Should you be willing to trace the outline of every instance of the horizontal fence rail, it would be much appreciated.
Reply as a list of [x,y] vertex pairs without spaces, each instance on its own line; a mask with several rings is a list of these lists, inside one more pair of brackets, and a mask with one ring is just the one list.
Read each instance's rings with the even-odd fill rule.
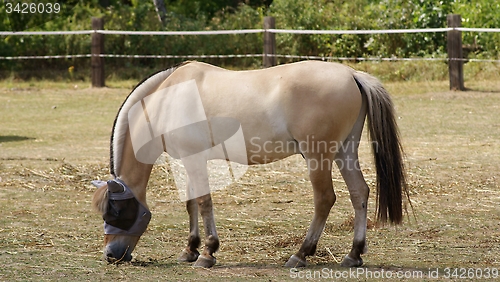
[[[16,32],[0,31],[0,36],[30,36],[37,35],[41,36],[46,35],[89,35],[93,34],[126,35],[151,35],[155,36],[214,35],[245,34],[251,34],[267,32],[277,34],[301,34],[305,35],[322,34],[338,35],[347,34],[393,34],[416,33],[427,33],[457,31],[472,32],[500,32],[500,28],[472,28],[454,27],[452,28],[407,29],[379,30],[302,30],[280,29],[254,29],[232,30],[198,31],[133,31],[111,30],[92,30],[70,31],[28,31]],[[216,58],[240,58],[261,57],[262,54],[195,55],[139,55],[95,54],[77,54],[73,55],[58,55],[36,56],[0,56],[0,60],[50,59],[59,59],[88,58],[95,56],[110,58],[147,58],[170,59],[193,59]],[[430,61],[446,61],[451,60],[448,58],[400,58],[394,57],[386,58],[372,57],[368,58],[364,57],[353,57],[311,56],[276,54],[267,54],[271,57],[294,59],[305,59],[324,60],[355,61],[415,61],[419,60]],[[453,59],[468,62],[500,62],[500,60],[490,59],[463,59]]]
[[[0,56],[0,59],[7,60],[39,59],[61,59],[84,58],[98,57],[105,58],[121,58],[144,59],[214,59],[237,58],[255,58],[262,57],[264,54],[238,54],[216,55],[133,55],[111,54],[77,54],[73,55],[53,55],[31,56]],[[476,62],[483,62],[500,63],[500,60],[492,59],[482,59],[452,58],[426,58],[418,57],[410,58],[388,57],[346,57],[324,56],[298,55],[274,54],[268,54],[267,56],[272,57],[290,59],[322,60],[351,61],[440,61],[444,62],[451,61]]]
[[111,30],[92,30],[70,31],[22,31],[18,32],[4,31],[0,31],[0,36],[10,36],[14,35],[18,36],[25,35],[75,35],[96,34],[131,35],[155,35],[159,36],[200,35],[218,35],[241,34],[251,34],[268,32],[278,34],[339,34],[393,34],[416,33],[428,33],[453,31],[472,32],[500,32],[500,28],[473,28],[455,27],[453,28],[438,28],[416,29],[392,29],[370,30],[304,30],[282,29],[253,29],[231,30],[194,31],[133,31]]
[[210,58],[214,59],[223,58],[243,58],[262,57],[262,54],[240,54],[218,55],[133,55],[111,54],[78,54],[76,55],[56,55],[52,56],[48,55],[40,56],[26,56],[4,57],[0,56],[0,59],[8,60],[29,59],[59,59],[64,58],[68,59],[73,58],[89,58],[93,57],[108,58],[128,58],[143,59],[141,58],[150,59],[189,59]]
[[[91,54],[32,56],[0,56],[0,60],[58,59],[89,58],[93,60],[92,82],[96,73],[103,77],[99,80],[98,87],[104,86],[104,63],[103,58],[135,58],[158,59],[209,59],[232,58],[253,58],[262,57],[264,66],[268,67],[276,64],[276,58],[319,60],[350,61],[438,61],[449,62],[450,68],[450,89],[464,90],[462,66],[464,62],[485,62],[500,63],[500,60],[490,59],[468,59],[462,57],[461,32],[500,32],[500,28],[465,28],[460,26],[460,15],[448,15],[448,27],[444,28],[409,29],[352,30],[304,30],[278,29],[274,28],[274,18],[265,16],[263,29],[223,30],[183,31],[135,31],[107,30],[103,29],[103,22],[101,18],[92,18],[93,30],[65,31],[22,31],[18,32],[0,31],[0,36],[26,36],[81,35],[92,35],[92,43],[94,47],[102,42],[104,35],[162,36],[228,35],[264,33],[264,50],[262,54],[239,54],[217,55],[139,55],[105,54],[103,48],[93,49]],[[329,35],[360,34],[397,34],[420,33],[437,33],[439,32],[447,32],[449,37],[448,44],[448,58],[425,58],[419,57],[411,58],[351,57],[312,56],[276,54],[275,34],[284,34],[314,35],[319,34]],[[459,73],[458,84],[452,81],[452,73]],[[455,41],[449,40],[453,37]]]

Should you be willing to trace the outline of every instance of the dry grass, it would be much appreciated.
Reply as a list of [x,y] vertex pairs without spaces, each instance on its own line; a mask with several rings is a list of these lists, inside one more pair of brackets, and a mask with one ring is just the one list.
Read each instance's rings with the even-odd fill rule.
[[[90,202],[94,190],[88,182],[93,179],[107,179],[108,138],[113,119],[118,107],[130,90],[129,85],[99,90],[55,84],[42,85],[35,83],[12,86],[13,82],[4,82],[0,87],[0,207],[3,215],[0,219],[0,281],[44,280],[77,281],[115,280],[172,281],[212,280],[219,281],[281,281],[290,279],[290,271],[281,266],[299,247],[312,217],[312,192],[301,157],[290,158],[277,165],[251,167],[240,182],[214,194],[221,247],[217,255],[218,264],[211,270],[196,269],[176,262],[177,256],[186,243],[188,220],[171,177],[161,165],[154,168],[147,197],[154,217],[135,251],[132,263],[111,266],[100,260],[102,244],[102,219],[91,211]],[[482,268],[500,268],[500,163],[500,84],[496,81],[470,81],[465,85],[473,90],[466,92],[448,92],[446,82],[421,82],[391,83],[386,85],[394,96],[407,155],[411,193],[416,218],[399,227],[370,227],[368,234],[369,253],[363,256],[368,270],[421,270],[427,273],[428,269],[451,267]],[[325,267],[342,270],[337,264],[349,250],[352,238],[352,210],[346,188],[338,173],[333,171],[334,183],[338,200],[332,212],[315,256],[310,259],[310,270],[320,270]],[[365,143],[361,149],[362,166],[369,184],[373,183],[374,176],[369,149]],[[370,205],[372,218],[374,204],[372,195]]]

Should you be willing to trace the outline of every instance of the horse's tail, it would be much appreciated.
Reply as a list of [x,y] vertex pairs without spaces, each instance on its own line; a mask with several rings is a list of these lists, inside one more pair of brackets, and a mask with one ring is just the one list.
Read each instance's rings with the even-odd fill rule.
[[377,202],[376,212],[378,221],[385,222],[389,219],[393,223],[398,224],[402,223],[403,209],[402,195],[404,192],[409,202],[409,197],[407,189],[405,169],[403,161],[404,154],[396,121],[394,106],[388,92],[382,85],[380,81],[374,77],[364,72],[354,72],[354,78],[360,90],[367,97],[367,112],[369,135],[372,147],[376,169],[376,195]]

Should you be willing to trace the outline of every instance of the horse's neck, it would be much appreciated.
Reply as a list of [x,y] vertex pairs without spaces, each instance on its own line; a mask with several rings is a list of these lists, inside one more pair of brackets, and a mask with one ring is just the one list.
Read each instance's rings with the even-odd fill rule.
[[153,164],[145,164],[138,161],[135,156],[132,145],[131,139],[129,134],[127,132],[127,136],[124,140],[123,149],[121,159],[120,169],[116,177],[124,181],[134,194],[140,202],[146,205],[146,189],[148,182],[152,169]]
[[146,187],[152,170],[152,164],[145,164],[138,161],[135,156],[130,135],[128,116],[129,111],[134,105],[144,103],[143,99],[147,96],[162,88],[162,84],[165,80],[176,68],[174,67],[167,70],[156,73],[138,85],[130,94],[122,106],[115,121],[115,125],[113,129],[112,148],[112,171],[115,176],[123,180],[130,188],[134,193],[137,198],[145,204]]

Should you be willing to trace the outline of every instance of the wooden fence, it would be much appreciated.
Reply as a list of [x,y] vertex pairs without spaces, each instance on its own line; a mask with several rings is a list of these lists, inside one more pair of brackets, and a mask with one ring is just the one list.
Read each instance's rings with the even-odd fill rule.
[[[500,32],[500,28],[461,28],[461,15],[447,15],[447,28],[407,29],[377,30],[293,30],[275,29],[275,18],[265,16],[263,29],[225,30],[203,31],[132,31],[104,30],[104,20],[100,18],[92,18],[92,30],[66,31],[24,31],[18,32],[0,31],[0,36],[33,35],[37,36],[44,35],[63,35],[92,34],[91,54],[35,56],[14,56],[0,57],[3,60],[36,59],[82,58],[84,57],[91,58],[91,79],[93,87],[105,87],[105,58],[109,57],[118,58],[179,58],[188,59],[211,58],[231,58],[262,57],[264,67],[270,67],[277,64],[277,58],[298,59],[343,60],[386,60],[390,61],[397,60],[440,60],[448,62],[449,68],[450,90],[464,90],[463,66],[465,61],[490,62],[500,63],[500,60],[489,59],[463,59],[462,32]],[[343,58],[314,56],[284,55],[276,54],[276,33],[299,34],[322,34],[339,35],[348,34],[429,33],[434,32],[447,32],[447,47],[448,59],[414,58]],[[104,42],[106,34],[121,35],[182,35],[186,36],[195,35],[240,34],[247,34],[250,33],[263,33],[263,54],[206,55],[128,55],[106,54],[104,48]]]
[[[462,34],[460,30],[453,29],[461,27],[461,19],[460,15],[448,15],[447,20],[448,29],[447,30],[447,48],[449,64],[449,69],[450,89],[455,90],[465,90],[463,74],[463,66],[464,62],[462,48]],[[92,33],[92,87],[103,87],[105,84],[104,58],[100,55],[104,54],[104,43],[105,37],[103,33]],[[275,36],[278,31],[283,33],[288,31],[283,31],[275,30],[275,18],[271,17],[264,17],[264,22],[263,31],[264,41],[262,58],[264,67],[271,67],[277,65],[276,46]],[[92,28],[96,31],[104,29],[104,22],[102,18],[92,18]],[[307,30],[300,33],[307,34]],[[334,31],[332,33],[340,34]]]

